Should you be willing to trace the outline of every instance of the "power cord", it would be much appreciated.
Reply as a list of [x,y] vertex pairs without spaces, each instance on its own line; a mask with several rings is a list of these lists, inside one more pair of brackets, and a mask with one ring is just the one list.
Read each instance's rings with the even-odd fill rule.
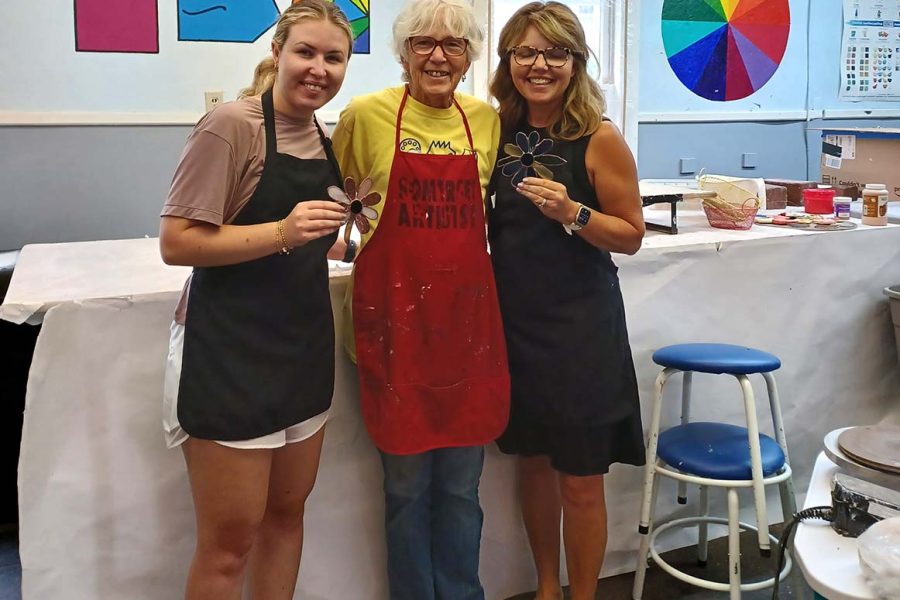
[[780,575],[784,565],[785,553],[789,543],[791,535],[796,525],[802,521],[813,519],[823,520],[829,522],[834,520],[832,506],[819,506],[805,509],[793,515],[784,528],[779,540],[779,549],[777,565],[775,573],[773,589],[772,600],[778,600],[779,592]]

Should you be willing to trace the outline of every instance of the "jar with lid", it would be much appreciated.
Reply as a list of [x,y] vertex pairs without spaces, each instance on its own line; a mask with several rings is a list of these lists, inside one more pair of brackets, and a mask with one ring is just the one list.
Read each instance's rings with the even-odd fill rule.
[[808,214],[831,214],[833,211],[833,200],[835,196],[835,190],[829,186],[820,186],[817,188],[803,189],[802,193],[804,212]]
[[887,225],[888,221],[887,213],[888,193],[885,184],[866,184],[862,194],[863,205],[862,208],[862,217],[861,221],[863,225],[882,226]]
[[852,199],[846,196],[836,196],[833,201],[833,206],[835,219],[839,221],[846,221],[850,220],[851,203]]

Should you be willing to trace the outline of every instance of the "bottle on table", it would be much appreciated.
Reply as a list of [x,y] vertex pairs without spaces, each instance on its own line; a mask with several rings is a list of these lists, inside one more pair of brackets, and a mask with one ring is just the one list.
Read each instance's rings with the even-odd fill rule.
[[836,196],[833,200],[833,207],[835,219],[841,221],[846,221],[850,220],[850,212],[852,199],[847,196]]
[[866,184],[862,194],[863,205],[862,208],[862,224],[873,226],[882,226],[887,225],[888,221],[887,213],[888,193],[885,184]]

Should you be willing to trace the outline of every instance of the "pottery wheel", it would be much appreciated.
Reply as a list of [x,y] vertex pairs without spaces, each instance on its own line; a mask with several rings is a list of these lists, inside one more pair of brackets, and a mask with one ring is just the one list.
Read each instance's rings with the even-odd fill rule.
[[848,429],[840,434],[838,438],[838,445],[845,454],[864,465],[886,472],[900,474],[900,427],[894,426],[861,426]]

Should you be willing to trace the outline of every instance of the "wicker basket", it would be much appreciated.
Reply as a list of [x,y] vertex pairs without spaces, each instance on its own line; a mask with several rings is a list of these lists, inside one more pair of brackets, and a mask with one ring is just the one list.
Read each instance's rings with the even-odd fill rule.
[[750,186],[754,181],[713,175],[702,174],[698,179],[700,189],[716,190],[716,197],[704,198],[702,205],[710,225],[716,228],[736,230],[745,230],[750,228],[761,205],[760,197],[753,190],[755,184]]
[[702,205],[707,218],[710,225],[715,228],[735,230],[746,230],[751,228],[758,210],[759,202],[748,202],[744,205],[734,205],[717,197],[712,199],[704,199]]

